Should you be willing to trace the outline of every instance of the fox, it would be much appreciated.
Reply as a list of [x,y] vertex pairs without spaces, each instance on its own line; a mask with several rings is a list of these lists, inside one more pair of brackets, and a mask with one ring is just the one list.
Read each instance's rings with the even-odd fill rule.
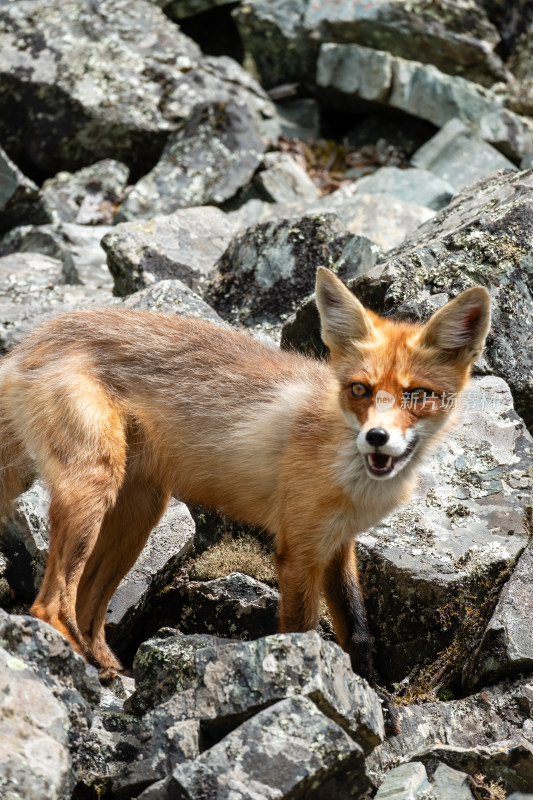
[[332,271],[321,266],[316,275],[316,298],[323,340],[330,352],[327,361],[275,347],[244,332],[197,318],[107,307],[70,312],[39,325],[0,362],[0,514],[7,515],[16,497],[39,475],[49,488],[49,554],[42,584],[29,612],[57,629],[105,677],[121,672],[124,668],[105,640],[105,618],[109,601],[173,497],[216,509],[229,517],[262,528],[272,536],[280,592],[279,631],[302,632],[317,627],[321,598],[325,596],[339,645],[347,652],[353,670],[375,686],[372,645],[355,558],[355,539],[406,500],[415,483],[419,464],[450,416],[449,403],[427,401],[463,391],[473,363],[480,357],[490,325],[489,293],[481,285],[464,290],[422,323],[382,317],[366,308]]

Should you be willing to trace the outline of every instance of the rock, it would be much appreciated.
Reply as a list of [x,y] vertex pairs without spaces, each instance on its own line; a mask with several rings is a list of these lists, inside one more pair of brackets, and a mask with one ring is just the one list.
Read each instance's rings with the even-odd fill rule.
[[42,580],[48,554],[49,534],[49,524],[48,519],[49,497],[48,492],[41,481],[36,481],[29,489],[18,497],[15,503],[13,513],[2,520],[0,539],[1,551],[7,563],[4,575],[12,590],[25,599],[32,601],[35,597]]
[[323,196],[312,202],[283,204],[262,203],[257,200],[251,200],[238,210],[228,214],[236,228],[250,227],[261,222],[292,219],[302,216],[336,214],[349,232],[369,238],[386,251],[401,244],[406,236],[435,215],[431,209],[384,194],[368,194],[358,191],[358,182],[345,185],[329,195]]
[[150,589],[152,581],[157,579],[159,572],[168,568],[169,558],[175,566],[192,552],[195,526],[187,507],[184,503],[172,499],[171,503],[161,520],[151,533],[135,564],[123,579],[112,597],[107,611],[106,620],[108,631],[126,625],[129,616],[138,613],[138,607],[148,601],[144,598]]
[[0,98],[5,111],[0,122],[0,134],[6,150],[23,168],[26,163],[52,174],[65,169],[71,171],[109,157],[125,162],[138,174],[156,162],[168,134],[188,119],[196,103],[236,101],[250,106],[257,115],[274,116],[274,108],[257,83],[229,58],[203,57],[195,43],[187,37],[154,5],[141,0],[98,0],[88,5],[81,0],[52,0],[44,10],[39,0],[6,6],[0,29]]
[[222,799],[255,798],[288,798],[297,796],[316,799],[330,796],[342,800],[363,798],[368,787],[362,750],[341,728],[322,714],[310,699],[303,697],[293,697],[261,711],[193,761],[177,765],[169,778],[152,790],[148,789],[139,797],[145,800],[156,797],[168,799],[179,796],[198,799],[210,796]]
[[533,287],[531,283],[531,252],[533,248],[533,216],[531,212],[533,193],[533,170],[520,173],[496,174],[457,195],[448,206],[422,227],[373,270],[358,278],[352,288],[361,301],[377,312],[425,320],[430,313],[464,288],[477,284],[485,285],[491,293],[493,321],[481,369],[504,378],[511,387],[517,413],[521,415],[528,426],[533,426],[531,398],[533,390],[533,352],[530,345],[530,320],[533,316]]
[[423,764],[416,762],[412,762],[398,766],[386,774],[384,780],[375,796],[375,800],[420,800],[424,795],[425,791],[428,787],[427,775]]
[[369,239],[378,245],[382,250],[387,251],[400,245],[408,235],[434,216],[434,211],[421,205],[405,201],[397,197],[382,193],[371,193],[358,192],[353,198],[352,202],[346,205],[350,215],[349,219],[339,211],[339,216],[347,226],[350,232]]
[[140,720],[123,710],[123,703],[132,690],[133,679],[118,675],[108,686],[102,688],[100,703],[95,707],[90,731],[80,746],[77,757],[79,766],[77,787],[75,796],[83,793],[83,789],[88,794],[115,790],[120,782],[123,775],[136,763],[140,753]]
[[320,114],[318,102],[313,98],[298,98],[296,99],[290,99],[276,104],[276,114],[278,118],[282,135],[290,139],[298,139],[305,142],[312,142],[320,139]]
[[[321,45],[317,68],[317,86],[324,90],[320,96],[328,104],[356,112],[361,112],[363,102],[370,101],[395,108],[430,122],[440,127],[453,118],[458,118],[482,138],[519,163],[522,158],[533,151],[533,127],[529,121],[506,108],[500,95],[461,77],[448,75],[433,66],[392,56],[388,52],[366,48],[355,44],[329,44]],[[363,77],[353,74],[367,60],[371,65],[370,75]]]
[[220,636],[250,639],[274,633],[277,627],[278,592],[261,582],[240,573],[231,573],[225,577],[206,581],[190,581],[178,575],[178,564],[172,558],[168,564],[152,582],[149,593],[143,598],[143,602],[133,609],[122,628],[111,640],[112,645],[126,661],[130,660],[143,640],[150,636],[154,636],[162,626],[176,627],[185,633],[215,633]]
[[135,185],[122,204],[116,220],[147,219],[158,214],[169,214],[180,208],[213,204],[218,205],[233,197],[238,190],[249,183],[260,162],[266,146],[252,112],[246,106],[219,101],[206,104],[198,104],[182,128],[170,137],[156,166]]
[[205,319],[220,325],[227,325],[208,304],[204,302],[200,296],[179,280],[162,280],[144,289],[129,295],[125,298],[117,299],[114,304],[122,304],[125,308],[129,308],[184,315]]
[[315,200],[319,195],[318,187],[314,184],[305,170],[287,153],[267,153],[263,160],[264,170],[258,173],[254,180],[254,184],[269,202],[286,203],[297,202],[301,200]]
[[475,800],[474,795],[470,788],[470,782],[469,777],[464,773],[453,769],[441,763],[436,769],[433,775],[431,790],[431,796],[436,800],[447,800],[452,797],[456,800]]
[[61,261],[63,266],[62,270],[65,281],[72,284],[79,284],[99,289],[103,288],[112,289],[113,281],[106,264],[106,257],[100,243],[103,236],[111,230],[111,226],[97,225],[88,226],[64,222],[51,225],[27,226],[14,229],[0,240],[0,256],[23,252],[40,253]]
[[[287,349],[295,349],[312,354],[318,357],[326,357],[328,351],[321,338],[318,312],[314,293],[299,305],[295,313],[290,316],[283,326],[281,334],[281,346]],[[338,260],[333,267],[344,281],[359,276],[372,269],[382,254],[377,245],[365,237],[353,236],[347,242]]]
[[54,696],[50,689],[39,680],[33,671],[19,658],[10,654],[0,647],[0,774],[0,791],[5,800],[37,800],[45,797],[51,800],[61,800],[70,795],[74,786],[71,758],[68,749],[68,735],[69,721],[66,709]]
[[192,288],[199,286],[205,278],[213,272],[216,263],[230,242],[234,231],[234,225],[223,212],[216,208],[204,207],[179,210],[168,216],[158,216],[145,222],[124,223],[117,226],[102,239],[102,246],[107,254],[109,269],[114,278],[116,294],[123,296],[137,291],[164,279],[179,279]]
[[[403,170],[393,166],[382,167],[371,175],[360,178],[357,184],[358,191],[367,194],[388,194],[414,204],[435,210],[439,210],[450,202],[455,192],[453,186],[445,179],[439,177],[427,168]],[[413,165],[418,166],[413,159]]]
[[519,560],[509,580],[504,586],[493,614],[486,628],[481,642],[465,666],[463,680],[466,689],[470,692],[473,688],[490,684],[505,677],[533,671],[533,636],[529,622],[528,610],[532,607],[533,597],[533,588],[531,584],[531,573],[533,566],[533,548],[528,545]]
[[451,185],[455,191],[462,189],[466,186],[489,175],[499,169],[517,170],[516,166],[493,147],[478,136],[458,119],[454,118],[445,124],[437,134],[420,148],[412,157],[411,162],[414,166],[430,171]]
[[515,790],[527,791],[533,783],[533,745],[519,736],[514,739],[507,741],[501,741],[485,747],[463,748],[444,745],[434,745],[423,752],[417,754],[416,758],[424,763],[429,775],[443,762],[453,769],[473,776],[481,774],[489,780],[502,784],[507,792]]
[[513,566],[528,539],[528,509],[532,483],[527,466],[533,454],[533,441],[513,409],[509,389],[501,378],[478,377],[463,397],[458,423],[435,448],[433,458],[421,471],[418,486],[409,502],[374,528],[356,538],[364,594],[376,651],[376,663],[383,680],[400,681],[423,659],[432,659],[449,644],[469,614],[472,622],[478,614],[478,626],[483,623],[482,607],[503,570]]
[[188,689],[195,683],[199,675],[196,660],[197,653],[207,648],[206,653],[216,653],[231,641],[209,634],[198,634],[184,635],[172,628],[162,628],[155,637],[142,642],[136,654],[133,666],[133,671],[135,678],[135,690],[126,703],[127,710],[134,714],[141,716],[176,693]]
[[105,159],[73,173],[61,172],[44,182],[42,188],[43,195],[62,221],[87,225],[108,225],[112,224],[117,205],[122,198],[128,181],[129,169],[125,164],[111,159]]
[[[367,760],[369,774],[374,782],[380,783],[391,768],[406,761],[426,761],[421,755],[429,752],[431,748],[450,748],[450,753],[457,751],[474,752],[480,748],[497,752],[500,746],[503,753],[507,747],[501,743],[512,741],[520,735],[533,744],[533,724],[531,718],[531,710],[533,706],[533,684],[530,677],[513,683],[509,681],[481,690],[478,694],[448,702],[436,702],[397,707],[401,729],[400,735],[388,738],[374,750]],[[444,762],[455,768],[458,763],[442,758]],[[457,765],[457,768],[472,774],[470,770]],[[481,772],[488,775],[482,767]]]
[[326,2],[314,3],[303,0],[293,0],[289,5],[279,0],[251,0],[236,9],[233,13],[246,49],[252,56],[265,86],[270,87],[294,81],[310,85],[313,81],[319,42],[349,42],[379,50],[389,50],[393,55],[437,65],[444,72],[461,75],[490,86],[497,80],[506,79],[507,74],[500,59],[493,51],[499,40],[497,31],[488,19],[481,7],[471,4],[467,6],[446,2],[429,10],[424,6],[407,5],[399,0],[391,0],[375,4]]
[[[8,731],[8,751],[16,754],[22,769],[28,772],[27,778],[20,777],[21,785],[30,788],[32,780],[36,780],[42,769],[45,776],[41,780],[50,782],[50,790],[45,792],[46,782],[41,783],[42,790],[29,795],[8,792],[5,796],[23,800],[56,797],[60,800],[70,797],[81,762],[80,749],[87,738],[92,718],[91,708],[99,702],[100,688],[96,670],[75,652],[63,636],[46,623],[30,617],[7,614],[0,609],[0,652],[8,654],[7,663],[17,670],[17,677],[11,685],[10,694],[16,697],[20,685],[24,704],[17,713],[20,725],[20,735],[27,739],[20,752],[13,751],[14,730]],[[68,751],[64,754],[61,748],[52,748],[43,740],[44,751],[51,754],[41,757],[38,744],[31,745],[32,738],[40,731],[32,731],[32,727],[43,728],[42,719],[51,722],[49,731]],[[37,686],[24,686],[23,671],[26,666],[30,674],[35,676]],[[9,708],[9,700],[5,697],[0,705],[4,708]],[[45,696],[53,697],[57,702],[49,706]],[[63,786],[64,790],[54,789],[56,781]],[[4,773],[0,770],[0,788]],[[0,675],[4,677],[5,671],[0,667]],[[2,687],[0,695],[6,691]],[[4,756],[1,763],[6,764]],[[0,740],[5,737],[3,731]]]
[[[301,694],[309,696],[326,716],[342,727],[368,754],[383,738],[383,720],[380,701],[366,681],[352,672],[347,655],[335,643],[322,640],[314,630],[303,634],[278,634],[247,642],[233,642],[195,637],[187,663],[187,672],[170,658],[172,652],[182,652],[192,637],[176,636],[144,643],[134,661],[134,671],[140,687],[128,701],[128,708],[143,709],[156,698],[168,697],[144,717],[143,726],[144,731],[159,727],[163,730],[171,723],[194,719],[201,721],[203,733],[209,741],[217,740],[253,714],[279,700]],[[156,669],[149,672],[145,666],[156,659]],[[151,678],[152,688],[146,683]],[[155,656],[150,650],[156,648]]]
[[36,184],[26,177],[0,146],[0,233],[22,224],[43,224],[53,221],[53,211]]
[[264,321],[278,322],[295,309],[297,303],[313,290],[318,265],[331,266],[340,255],[348,235],[346,229],[334,215],[323,214],[295,219],[269,222],[252,227],[233,240],[217,263],[217,273],[204,296],[207,302],[214,307],[222,317],[230,321],[248,325]]
[[0,352],[8,351],[39,323],[50,317],[69,310],[107,302],[110,297],[109,291],[104,288],[100,289],[78,285],[65,285],[61,262],[43,255],[27,252],[0,257]]

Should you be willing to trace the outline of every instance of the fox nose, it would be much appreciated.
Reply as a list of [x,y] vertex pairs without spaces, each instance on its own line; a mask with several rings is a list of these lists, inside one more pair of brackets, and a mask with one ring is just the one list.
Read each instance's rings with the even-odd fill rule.
[[375,447],[379,447],[385,445],[389,439],[389,435],[385,429],[381,428],[372,428],[367,432],[366,437],[368,444]]

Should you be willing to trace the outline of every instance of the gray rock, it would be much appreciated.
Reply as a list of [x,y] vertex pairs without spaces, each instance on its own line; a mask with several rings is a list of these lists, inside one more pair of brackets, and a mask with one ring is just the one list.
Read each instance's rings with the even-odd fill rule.
[[37,185],[27,178],[0,146],[0,232],[6,231],[18,225],[25,224],[43,224],[53,221],[53,212]]
[[300,98],[296,99],[292,99],[276,104],[276,114],[278,118],[281,131],[283,135],[290,139],[298,139],[302,141],[317,141],[320,137],[320,117],[319,106],[317,102],[314,98]]
[[462,772],[455,770],[444,764],[440,764],[436,769],[433,775],[432,783],[429,795],[433,800],[447,800],[452,797],[455,800],[475,800],[474,795],[470,788],[470,783],[469,776]]
[[[322,341],[320,333],[320,323],[314,293],[299,305],[295,313],[290,316],[283,326],[281,334],[281,346],[287,349],[295,349],[312,354],[318,357],[326,357],[327,349]],[[378,246],[365,237],[353,236],[348,241],[333,268],[343,280],[353,279],[372,269],[382,254]]]
[[109,301],[110,293],[106,288],[99,289],[89,286],[69,285],[64,282],[63,265],[59,261],[40,254],[27,252],[0,257],[0,352],[8,351],[39,323],[62,312]]
[[451,185],[455,191],[459,190],[472,183],[489,175],[493,172],[501,168],[516,170],[515,165],[488,143],[483,140],[458,119],[454,118],[445,124],[437,134],[420,148],[412,157],[411,162],[414,166],[430,171]]
[[476,378],[459,406],[460,415],[456,425],[435,448],[433,458],[421,469],[418,485],[411,500],[357,540],[362,582],[381,675],[388,681],[399,681],[423,658],[431,659],[451,642],[472,603],[476,600],[469,613],[480,614],[483,603],[503,570],[512,566],[528,540],[528,509],[532,484],[527,468],[533,454],[533,441],[512,408],[510,392],[503,380],[492,377]]
[[533,635],[529,621],[530,617],[529,612],[533,602],[533,588],[531,584],[531,577],[533,566],[533,549],[529,544],[519,560],[511,577],[502,590],[498,603],[484,633],[482,640],[464,669],[463,681],[467,690],[489,684],[508,676],[533,671]]
[[[452,118],[460,119],[482,138],[519,163],[522,158],[533,151],[533,126],[527,119],[507,109],[502,96],[461,77],[448,75],[433,66],[392,56],[388,52],[375,50],[352,44],[338,44],[328,43],[321,46],[317,67],[317,85],[323,90],[322,95],[324,100],[345,110],[361,111],[364,104],[370,100],[408,113],[441,127]],[[353,75],[356,66],[369,60],[373,66],[368,81]]]
[[480,746],[466,749],[447,745],[434,745],[423,752],[417,754],[416,758],[424,763],[429,775],[443,763],[455,770],[474,776],[480,773],[489,780],[501,783],[508,792],[515,790],[526,791],[533,785],[533,745],[522,737],[518,736],[513,739],[502,741],[486,746]]
[[428,8],[425,4],[407,5],[401,0],[391,0],[374,4],[339,2],[312,3],[307,0],[293,0],[288,4],[279,0],[252,0],[233,11],[245,48],[252,56],[264,85],[270,87],[290,81],[312,84],[319,42],[351,42],[381,51],[388,50],[395,56],[434,64],[444,71],[490,85],[496,80],[507,79],[507,73],[499,57],[493,51],[500,38],[481,7],[470,4],[466,7],[449,2]]
[[115,280],[115,290],[118,295],[127,295],[149,286],[163,279],[179,279],[194,288],[201,284],[202,280],[213,272],[216,263],[230,242],[234,231],[234,224],[221,210],[211,207],[181,209],[168,216],[158,216],[145,222],[124,223],[117,226],[102,239],[102,246],[107,254],[109,269]]
[[162,626],[176,627],[185,633],[206,633],[251,640],[277,631],[278,592],[265,584],[241,573],[231,573],[223,578],[219,578],[208,581],[191,581],[178,575],[179,560],[170,559],[167,565],[153,580],[148,594],[143,597],[143,602],[134,608],[122,627],[111,639],[112,644],[128,662],[142,641],[150,636],[154,636]]
[[533,425],[531,398],[533,391],[533,352],[530,345],[530,321],[533,316],[533,294],[531,253],[533,249],[533,216],[531,209],[533,194],[533,170],[520,173],[496,174],[458,194],[449,205],[407,239],[402,246],[388,255],[386,261],[356,280],[353,286],[356,295],[378,313],[397,314],[401,317],[426,319],[433,310],[463,289],[476,284],[485,285],[491,293],[493,321],[481,370],[501,376],[510,385],[517,411],[529,426]]
[[157,312],[177,314],[196,317],[202,319],[206,319],[217,324],[227,325],[208,304],[204,302],[200,296],[179,280],[162,280],[144,289],[120,299],[115,300],[115,304],[121,304],[126,308],[146,310]]
[[166,568],[170,557],[175,565],[192,552],[195,526],[187,506],[173,498],[171,504],[161,520],[151,533],[135,564],[121,582],[111,600],[107,611],[106,624],[110,628],[115,628],[126,623],[128,615],[135,614],[135,609],[144,602],[144,597],[157,574]]
[[412,762],[398,766],[387,773],[384,780],[375,796],[375,800],[420,800],[423,796],[424,791],[428,786],[426,771],[422,763],[417,762]]
[[154,638],[143,641],[136,654],[133,665],[133,672],[135,679],[135,690],[126,703],[126,709],[137,715],[141,716],[176,693],[190,688],[197,680],[199,673],[196,663],[197,653],[205,649],[208,654],[216,653],[228,644],[228,640],[208,634],[198,634],[184,635],[172,628],[162,628]]
[[[509,681],[481,690],[478,694],[448,702],[436,702],[397,707],[401,731],[399,735],[388,738],[374,750],[367,760],[369,774],[374,782],[380,783],[391,768],[406,761],[421,761],[420,754],[428,752],[429,748],[449,747],[451,752],[456,750],[467,751],[491,747],[496,753],[499,745],[505,753],[503,742],[509,742],[519,735],[533,744],[533,723],[531,719],[531,709],[533,705],[533,683],[530,677],[513,683]],[[441,760],[453,767],[457,766],[443,757]],[[458,766],[461,770],[472,773]]]
[[204,296],[223,318],[245,324],[267,321],[278,322],[295,309],[297,303],[312,291],[315,283],[316,270],[319,265],[332,266],[340,255],[348,236],[346,229],[334,215],[322,214],[298,219],[267,222],[253,227],[234,239],[217,263],[217,272]]
[[[9,615],[0,609],[0,647],[9,654],[10,659],[19,664],[14,668],[21,671],[26,664],[36,677],[38,684],[47,689],[63,708],[59,716],[65,720],[64,730],[59,729],[61,741],[66,743],[70,752],[67,756],[69,773],[67,778],[68,784],[64,793],[50,794],[43,791],[27,796],[36,799],[51,796],[67,800],[71,795],[76,775],[81,766],[82,758],[80,748],[87,738],[92,719],[91,708],[99,703],[100,687],[96,670],[75,652],[63,636],[46,623],[27,616]],[[42,768],[51,775],[56,774],[56,780],[65,781],[62,772],[65,757],[60,752],[56,753],[57,763],[47,764],[48,758],[41,759],[35,754],[39,748],[27,745],[22,752],[32,761],[26,764],[29,773],[27,780],[31,782],[33,773],[38,776]],[[41,713],[48,714],[40,708],[38,696],[32,697],[31,689],[19,713],[20,723],[30,722],[26,729],[31,741],[31,723],[39,720]],[[26,800],[27,795],[7,793],[6,797]],[[15,695],[18,690],[12,685],[12,690]],[[5,674],[0,668],[0,676]],[[5,764],[3,757],[0,763]],[[4,707],[4,700],[0,705]]]
[[88,225],[108,225],[112,224],[117,205],[122,198],[128,181],[129,169],[125,164],[111,159],[106,159],[81,169],[75,173],[61,172],[44,182],[42,188],[43,195],[62,221]]
[[282,203],[290,203],[305,200],[314,201],[319,195],[318,187],[313,183],[306,171],[288,153],[267,153],[263,160],[264,170],[258,173],[254,180],[254,184],[266,198],[269,202]]
[[[204,734],[220,738],[220,733],[233,729],[252,714],[279,700],[301,694],[309,696],[323,712],[343,728],[368,754],[384,737],[381,704],[376,694],[364,680],[351,671],[348,658],[336,643],[323,641],[314,630],[303,634],[279,634],[247,642],[225,642],[212,637],[208,640],[195,638],[189,662],[188,673],[184,681],[182,668],[177,667],[169,657],[173,649],[184,650],[183,636],[144,644],[137,654],[134,665],[135,674],[141,673],[140,687],[127,702],[130,708],[146,707],[154,697],[154,678],[159,682],[155,691],[159,697],[169,697],[144,718],[144,729],[165,728],[169,721],[200,720]],[[146,670],[146,660],[153,661],[154,656],[149,649],[156,646],[156,672]],[[152,687],[146,686],[151,674]],[[194,672],[196,680],[191,683],[191,676]],[[233,676],[229,683],[227,675]]]
[[233,224],[241,228],[268,221],[293,219],[304,216],[336,214],[349,232],[372,239],[382,250],[389,250],[401,244],[405,238],[422,224],[434,216],[435,211],[417,204],[404,201],[386,194],[367,194],[358,190],[358,182],[353,182],[313,202],[282,204],[261,203],[257,200],[251,200],[240,209],[229,214]]
[[72,284],[91,286],[97,289],[105,288],[112,289],[113,281],[106,264],[106,255],[100,243],[103,236],[111,230],[111,226],[97,225],[88,226],[64,222],[51,225],[17,227],[0,240],[0,255],[27,252],[41,253],[62,262],[65,282]]
[[[379,169],[371,175],[360,178],[357,183],[358,191],[368,194],[388,194],[414,204],[436,210],[440,209],[449,203],[455,192],[454,188],[451,183],[436,174],[436,170],[429,171],[430,167],[415,169],[402,169],[392,166],[387,166]],[[419,166],[413,158],[412,162],[415,167]]]
[[0,793],[5,800],[38,800],[45,797],[51,800],[65,800],[72,792],[74,785],[71,759],[68,748],[68,735],[69,721],[66,709],[47,686],[42,683],[24,661],[0,648]]
[[42,581],[48,553],[49,535],[48,511],[49,505],[49,495],[42,481],[36,481],[29,489],[17,498],[12,514],[2,520],[0,531],[1,551],[7,563],[4,575],[12,590],[27,600],[33,600]]
[[248,184],[260,163],[266,144],[262,137],[256,120],[246,106],[218,101],[213,103],[197,105],[193,112],[182,128],[170,137],[156,166],[135,185],[122,204],[116,220],[147,219],[158,214],[169,214],[180,208],[213,204],[218,205],[231,198],[244,186]]
[[4,9],[0,31],[0,99],[4,112],[0,121],[0,136],[9,155],[22,165],[27,161],[52,175],[63,169],[72,171],[104,158],[120,159],[139,172],[155,162],[168,134],[189,117],[195,105],[201,101],[227,102],[230,98],[248,105],[258,114],[274,115],[274,108],[257,83],[229,58],[204,58],[197,46],[153,4],[140,0],[97,0],[88,4],[82,0],[51,0],[44,8],[40,0],[27,0],[22,3],[9,3]]
[[369,785],[366,777],[362,750],[341,728],[322,714],[312,701],[304,697],[292,697],[258,713],[193,761],[176,766],[170,778],[153,790],[149,789],[139,797],[145,800],[156,797],[168,799],[179,796],[199,799],[210,795],[222,799],[255,798],[289,798],[304,797],[316,800],[326,797],[358,800],[364,797]]

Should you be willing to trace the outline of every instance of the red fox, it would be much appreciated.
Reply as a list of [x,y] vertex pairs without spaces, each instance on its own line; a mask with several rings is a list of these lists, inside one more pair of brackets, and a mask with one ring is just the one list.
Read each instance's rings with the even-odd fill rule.
[[92,663],[111,674],[123,668],[106,643],[104,625],[108,602],[125,573],[131,568],[174,493],[185,501],[216,508],[226,515],[266,529],[273,535],[281,596],[279,615],[281,632],[303,631],[316,627],[322,591],[331,612],[338,640],[350,657],[353,669],[374,684],[370,639],[354,556],[354,538],[394,509],[409,494],[420,459],[451,412],[445,403],[426,400],[461,391],[467,381],[471,364],[480,356],[489,326],[489,295],[483,287],[469,288],[436,312],[425,325],[383,319],[365,308],[329,269],[318,269],[316,295],[323,339],[330,351],[329,363],[278,349],[243,333],[196,319],[113,308],[73,312],[44,323],[0,363],[0,450],[2,514],[38,472],[50,487],[50,553],[44,579],[30,613],[54,626]]

